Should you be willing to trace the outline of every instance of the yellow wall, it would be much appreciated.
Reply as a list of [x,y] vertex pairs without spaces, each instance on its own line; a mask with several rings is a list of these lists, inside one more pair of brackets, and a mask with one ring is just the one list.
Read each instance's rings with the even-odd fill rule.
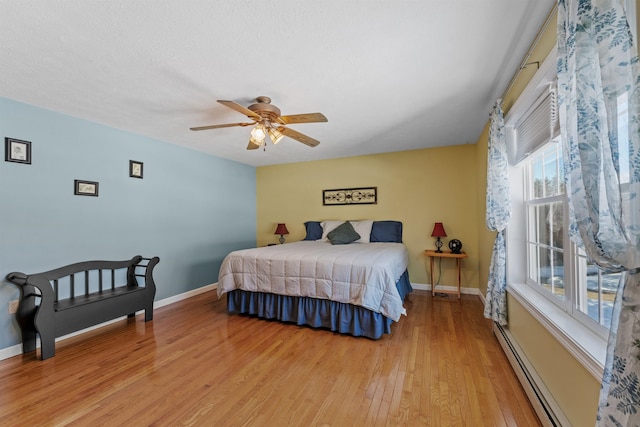
[[509,308],[509,330],[517,339],[518,344],[527,355],[528,359],[535,368],[537,373],[542,376],[545,384],[566,416],[571,422],[573,426],[591,426],[595,424],[600,386],[600,382],[585,370],[567,351],[517,300],[509,296],[508,300]]
[[[310,220],[352,219],[393,220],[403,221],[403,240],[410,253],[409,275],[412,283],[430,284],[426,269],[427,263],[423,254],[425,249],[434,249],[434,238],[430,237],[434,222],[443,222],[448,237],[444,239],[446,245],[451,238],[462,240],[463,250],[470,255],[463,263],[462,287],[478,288],[477,222],[473,213],[478,211],[477,189],[475,184],[476,170],[476,145],[460,145],[451,147],[418,150],[270,166],[257,168],[257,241],[259,246],[277,242],[278,236],[273,235],[277,223],[285,222],[290,233],[286,238],[288,242],[302,240],[305,234],[304,222]],[[378,203],[373,205],[322,206],[322,190],[358,187],[377,187]],[[454,262],[442,262],[443,275],[440,285],[455,285]]]

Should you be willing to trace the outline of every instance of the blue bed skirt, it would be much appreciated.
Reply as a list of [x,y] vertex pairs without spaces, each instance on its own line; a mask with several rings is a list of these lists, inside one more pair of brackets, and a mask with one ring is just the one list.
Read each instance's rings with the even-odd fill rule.
[[[386,333],[391,333],[391,326],[393,320],[362,307],[321,299],[306,297],[288,296],[259,292],[251,292],[237,289],[227,293],[227,306],[229,313],[247,314],[267,319],[274,319],[286,322],[291,322],[301,325],[306,325],[316,328],[326,328],[336,332],[377,339]],[[413,290],[409,280],[408,271],[405,271],[396,284],[402,300]]]

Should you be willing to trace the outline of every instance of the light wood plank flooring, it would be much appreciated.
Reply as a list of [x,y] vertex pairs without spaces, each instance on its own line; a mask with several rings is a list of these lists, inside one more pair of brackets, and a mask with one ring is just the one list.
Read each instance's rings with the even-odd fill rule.
[[157,426],[199,425],[212,426],[537,426],[541,425],[491,331],[491,323],[482,317],[482,304],[476,296],[433,298],[425,291],[414,291],[405,302],[409,314],[392,327],[392,333],[377,341],[226,313],[226,300],[216,300],[215,290],[156,310],[153,322],[145,323],[140,315],[58,343],[55,358],[40,362],[33,353],[0,361],[0,425]]

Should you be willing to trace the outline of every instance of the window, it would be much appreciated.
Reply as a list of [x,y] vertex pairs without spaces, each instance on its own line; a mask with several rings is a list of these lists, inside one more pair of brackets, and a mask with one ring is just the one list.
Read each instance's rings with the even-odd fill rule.
[[560,301],[566,300],[565,296],[564,257],[564,214],[565,208],[561,144],[557,141],[546,145],[535,154],[528,157],[526,165],[527,187],[525,201],[526,210],[528,283],[540,286]]
[[527,157],[520,168],[524,169],[525,185],[523,202],[525,209],[527,284],[535,288],[601,335],[606,335],[611,323],[612,308],[620,274],[607,272],[601,269],[587,257],[585,252],[569,241],[565,218],[568,211],[567,200],[565,196],[562,156],[562,142],[559,136]]
[[[612,308],[620,274],[602,270],[586,256],[585,252],[570,241],[568,234],[568,205],[565,193],[562,152],[563,148],[556,113],[555,80],[555,50],[553,50],[525,91],[516,102],[505,119],[505,124],[511,164],[512,187],[512,199],[514,210],[508,229],[508,279],[510,283],[523,283],[536,291],[577,321],[597,334],[606,338],[611,321]],[[627,101],[624,96],[618,100],[619,134],[621,140],[625,140]],[[620,159],[621,174],[628,177],[628,166],[624,159]]]
[[[600,269],[568,237],[568,209],[564,185],[562,157],[562,143],[555,113],[556,50],[553,49],[505,116],[505,128],[509,154],[512,209],[512,215],[507,230],[507,260],[508,292],[535,318],[596,378],[601,378],[606,354],[606,344],[615,294],[621,274]],[[623,145],[628,139],[628,96],[623,94],[608,107],[617,109],[618,122],[616,132],[620,142],[619,153],[613,153],[613,157],[619,160],[620,187],[622,194],[622,209],[629,213],[631,201],[625,194],[629,186],[629,159],[623,156],[629,149]],[[626,11],[636,40],[636,0],[624,0]]]
[[[586,253],[568,238],[568,205],[565,193],[562,154],[563,146],[556,117],[555,78],[555,50],[543,64],[527,89],[514,105],[505,119],[505,125],[512,169],[512,184],[521,183],[512,193],[514,212],[508,230],[508,249],[509,279],[511,283],[526,283],[580,322],[603,337],[607,336],[610,325],[614,299],[621,273],[603,270],[587,257]],[[616,109],[618,119],[615,128],[620,143],[618,164],[624,210],[630,210],[629,198],[623,196],[629,185],[628,140],[628,94],[621,94],[610,107]]]
[[[620,272],[609,272],[601,269],[590,260],[582,249],[575,249],[574,269],[576,280],[576,295],[574,309],[606,328],[610,328],[614,299],[621,276]],[[630,208],[629,198],[624,196],[629,190],[628,127],[628,96],[625,92],[619,96],[615,102],[615,108],[617,112],[617,127],[620,157],[619,162],[620,187],[623,201],[622,209],[628,213]]]
[[597,266],[588,258],[582,249],[576,251],[575,259],[576,293],[575,309],[598,324],[608,329],[611,325],[611,319],[615,295],[621,273],[608,273]]

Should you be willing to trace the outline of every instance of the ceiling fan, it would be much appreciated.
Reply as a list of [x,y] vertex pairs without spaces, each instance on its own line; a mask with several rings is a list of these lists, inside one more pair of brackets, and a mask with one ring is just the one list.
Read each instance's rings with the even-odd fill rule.
[[256,103],[245,107],[232,101],[222,100],[216,101],[222,104],[245,115],[254,122],[246,123],[233,123],[203,126],[189,128],[193,131],[198,131],[238,126],[242,127],[254,125],[251,131],[251,135],[247,149],[249,150],[256,149],[263,145],[266,146],[266,138],[269,137],[274,144],[278,143],[285,135],[311,147],[317,146],[320,142],[317,140],[285,126],[291,124],[322,122],[328,122],[327,118],[321,113],[315,113],[299,114],[282,116],[279,108],[271,104],[271,98],[264,96],[260,96],[256,98]]

